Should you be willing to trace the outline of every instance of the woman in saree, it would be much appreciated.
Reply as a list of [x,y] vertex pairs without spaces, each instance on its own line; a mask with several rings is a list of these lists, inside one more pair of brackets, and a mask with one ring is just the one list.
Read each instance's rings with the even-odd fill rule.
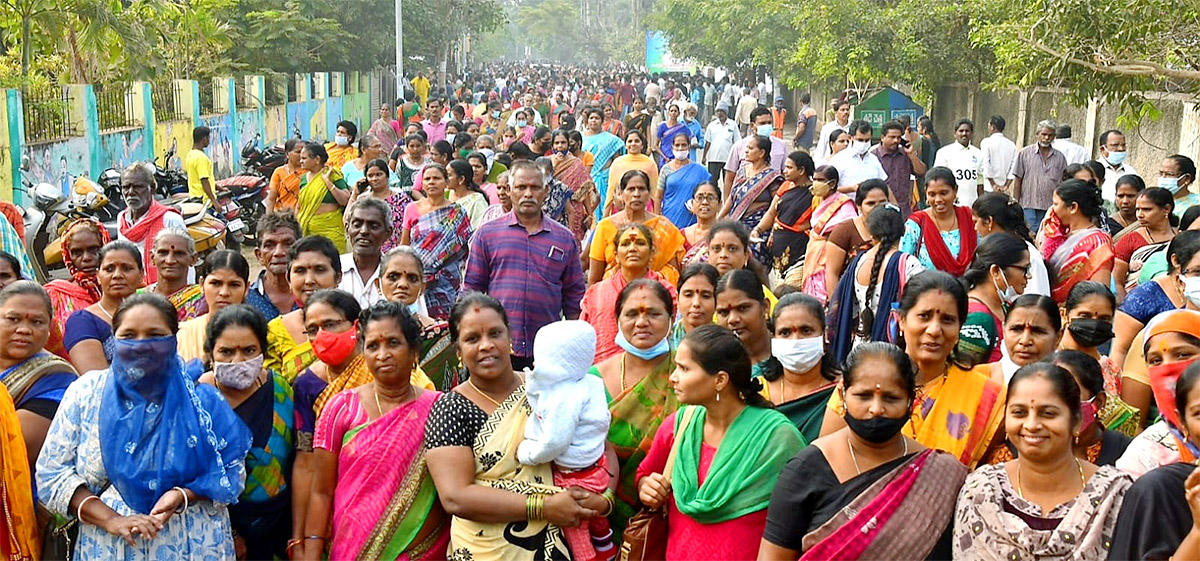
[[[859,214],[851,220],[841,222],[830,231],[824,249],[826,293],[832,295],[849,262],[858,254],[869,249],[872,245],[867,225],[869,214],[877,207],[888,202],[889,190],[885,181],[871,178],[860,183],[854,197],[854,202]],[[837,168],[830,166],[818,166],[814,172],[813,181],[836,185],[839,179]]]
[[[915,367],[899,348],[887,342],[869,342],[855,348],[846,361],[839,392],[844,395],[846,426],[812,442],[785,466],[771,497],[759,555],[760,560],[882,560],[951,559],[954,503],[968,471],[951,454],[928,448],[903,431],[918,396]],[[922,524],[910,523],[919,518]]]
[[100,264],[97,277],[103,296],[95,303],[72,314],[64,325],[64,346],[76,371],[86,373],[90,371],[106,369],[114,358],[115,344],[113,337],[112,319],[117,308],[142,284],[144,263],[137,247],[128,241],[119,240],[106,244],[100,251]]
[[394,115],[389,104],[384,103],[380,108],[378,117],[370,126],[367,133],[379,140],[382,145],[385,156],[393,150],[399,143],[401,131],[400,128],[400,122],[394,119]]
[[516,453],[531,411],[526,400],[524,380],[511,368],[511,337],[505,310],[494,298],[472,291],[458,301],[451,315],[450,328],[458,352],[469,375],[466,383],[439,397],[428,415],[425,430],[425,458],[442,506],[451,517],[448,559],[491,561],[532,561],[536,559],[565,559],[570,557],[560,527],[579,525],[582,520],[609,514],[613,507],[608,498],[576,488],[565,490],[551,486],[552,476],[550,463],[526,467],[518,462]]
[[[761,382],[751,377],[751,358],[732,331],[712,324],[694,329],[684,339],[674,358],[676,367],[670,378],[679,402],[686,405],[665,420],[655,434],[651,448],[637,472],[640,501],[648,508],[663,508],[670,520],[666,536],[666,558],[671,559],[719,560],[723,559],[756,560],[767,517],[768,503],[777,480],[786,463],[807,444],[793,424],[760,395]],[[664,469],[672,472],[669,479],[663,475]]]
[[647,138],[639,129],[630,129],[624,138],[625,153],[615,158],[605,175],[607,189],[601,193],[604,195],[603,215],[607,216],[617,212],[621,209],[620,190],[612,187],[620,184],[621,179],[628,171],[636,169],[644,172],[650,180],[651,185],[658,185],[658,180],[660,169],[654,158],[646,153],[648,142]]
[[[405,209],[412,201],[408,194],[401,190],[393,191],[390,186],[391,173],[388,168],[388,163],[382,159],[373,159],[366,166],[364,179],[357,186],[344,215],[343,219],[348,222],[350,209],[354,207],[354,201],[362,197],[372,197],[383,201],[387,206],[390,212],[390,218],[393,224],[399,224],[402,220]],[[385,252],[398,245],[402,234],[399,228],[394,228],[382,247]]]
[[[790,174],[790,181],[801,188],[781,189],[773,201],[772,210],[778,209],[781,220],[775,221],[775,228],[771,233],[771,247],[775,268],[786,283],[800,287],[803,292],[813,295],[823,302],[828,302],[829,292],[827,253],[829,249],[829,239],[837,226],[858,216],[858,210],[852,198],[837,191],[832,183],[824,182],[819,183],[810,178],[815,174],[811,158],[806,153],[798,151],[792,153],[785,162],[785,174]],[[768,221],[766,215],[758,227],[761,232]],[[809,189],[802,188],[807,182]]]
[[50,301],[43,289],[32,281],[20,280],[0,291],[0,383],[7,391],[8,409],[16,408],[15,419],[18,423],[30,469],[34,466],[47,433],[67,387],[78,378],[76,370],[67,362],[58,356],[43,350],[49,337],[52,312]]
[[[770,165],[771,141],[766,137],[756,136],[747,142],[745,150],[745,162],[737,171],[732,186],[725,186],[725,192],[729,194],[723,197],[724,203],[718,218],[740,221],[750,229],[757,228],[768,210],[777,190],[784,180],[778,171]],[[764,263],[768,261],[768,255],[757,241],[752,249],[755,256]]]
[[661,209],[662,214],[670,220],[677,228],[684,229],[694,224],[696,218],[687,207],[687,203],[690,199],[697,185],[710,181],[712,178],[706,167],[689,159],[689,142],[686,136],[676,135],[674,145],[674,157],[662,167],[655,192],[655,208]]
[[1097,559],[1106,558],[1124,495],[1133,480],[1110,466],[1098,466],[1078,458],[1073,451],[1073,436],[1078,434],[1082,418],[1079,386],[1065,369],[1049,362],[1022,367],[1009,383],[1005,408],[1004,432],[1019,452],[1017,459],[1001,464],[984,466],[967,476],[956,505],[953,545],[955,559],[1028,560],[1052,558],[1069,559]]
[[1182,373],[1192,365],[1200,354],[1200,312],[1186,309],[1165,312],[1150,320],[1146,328],[1144,350],[1153,400],[1162,418],[1151,424],[1133,439],[1123,455],[1116,463],[1116,467],[1136,478],[1153,469],[1177,462],[1193,463],[1200,455],[1188,439],[1187,423],[1195,413],[1187,410],[1182,417],[1173,405],[1178,381]]
[[1056,302],[1063,303],[1074,284],[1086,280],[1093,280],[1105,285],[1109,284],[1114,261],[1114,255],[1110,235],[1099,226],[1103,218],[1103,201],[1099,188],[1085,181],[1071,179],[1059,185],[1053,194],[1053,204],[1038,234],[1043,254],[1052,277],[1051,296]]
[[213,320],[206,322],[206,337],[203,351],[208,371],[199,378],[198,383],[215,386],[251,434],[251,448],[245,460],[246,483],[237,503],[229,506],[236,551],[243,551],[246,559],[288,558],[287,542],[291,536],[291,467],[295,454],[295,418],[292,386],[279,374],[263,367],[267,340],[267,321],[252,308],[235,303],[209,313]]
[[0,384],[0,501],[6,515],[0,522],[0,553],[12,561],[32,561],[40,559],[43,545],[41,529],[36,517],[36,503],[31,493],[34,480],[32,470],[26,462],[27,451],[22,434],[22,428],[11,397],[4,386]]
[[347,185],[356,186],[365,176],[367,165],[373,160],[388,156],[385,146],[379,138],[371,134],[366,134],[360,138],[357,157],[346,162],[339,168]]
[[[898,328],[907,355],[911,357],[917,370],[917,392],[912,404],[911,418],[904,428],[904,434],[930,448],[946,451],[969,468],[974,468],[993,445],[1003,418],[1004,386],[990,378],[988,366],[971,367],[959,363],[954,353],[962,324],[967,313],[968,301],[965,290],[955,277],[941,271],[925,271],[916,275],[907,284],[900,299]],[[831,396],[822,429],[822,436],[828,435],[845,426],[843,398],[837,391]]]
[[618,137],[624,137],[625,127],[621,120],[616,116],[614,108],[611,103],[605,103],[602,107],[604,118],[602,129]]
[[[513,202],[511,196],[511,192],[508,171],[500,175],[494,185],[498,202],[489,206],[485,211],[481,219],[481,223],[477,225],[474,229],[476,231],[485,224],[503,216],[513,211]],[[475,235],[473,231],[472,235],[473,239]]]
[[1128,234],[1142,227],[1136,216],[1136,198],[1147,186],[1144,180],[1137,174],[1129,173],[1119,177],[1116,182],[1114,205],[1117,211],[1109,216],[1110,223],[1119,228],[1113,235],[1113,243],[1115,244]]
[[362,326],[360,338],[367,370],[371,371],[375,381],[338,393],[327,404],[325,412],[320,416],[314,439],[316,474],[313,484],[313,495],[304,525],[303,559],[319,561],[327,548],[329,559],[443,559],[449,539],[449,520],[439,501],[432,477],[427,469],[424,445],[427,419],[440,393],[412,385],[412,372],[420,350],[420,325],[400,302],[381,302],[364,311],[359,319]]
[[[550,157],[553,168],[553,178],[563,183],[570,190],[569,199],[564,203],[565,225],[575,234],[577,239],[583,239],[593,223],[594,211],[598,203],[598,195],[586,161],[574,155],[571,149],[570,131],[579,134],[575,131],[556,130],[553,134],[553,152]],[[580,151],[581,154],[591,157],[590,153]]]
[[386,300],[403,304],[418,322],[421,328],[420,339],[419,367],[430,379],[438,391],[448,391],[460,383],[459,361],[445,320],[435,320],[429,316],[422,298],[425,286],[424,268],[419,255],[412,247],[400,246],[384,255],[381,265],[380,286]]
[[943,271],[955,276],[962,275],[973,260],[978,243],[972,212],[969,207],[955,205],[957,194],[957,184],[953,172],[947,167],[934,167],[925,174],[925,191],[928,208],[913,212],[906,221],[904,234],[900,244],[900,251],[918,257],[925,269]]
[[903,219],[897,206],[884,203],[883,207],[875,208],[867,220],[869,238],[875,242],[874,246],[853,258],[834,292],[830,295],[828,319],[830,339],[829,351],[835,364],[841,364],[856,345],[872,341],[891,341],[891,310],[900,299],[903,286],[915,275],[925,270],[916,258],[899,251],[898,245],[903,232]]
[[250,432],[213,386],[197,385],[183,372],[183,362],[176,357],[175,338],[178,322],[175,309],[160,295],[146,292],[126,298],[112,316],[117,350],[111,367],[87,373],[68,388],[37,462],[36,485],[39,501],[54,515],[78,518],[79,534],[72,559],[84,560],[188,558],[201,553],[230,560],[235,554],[227,505],[236,502],[244,487],[246,456],[251,444]]
[[1138,221],[1139,227],[1132,230],[1113,246],[1114,260],[1112,272],[1117,291],[1116,296],[1118,302],[1123,302],[1127,293],[1137,286],[1139,275],[1144,264],[1155,255],[1165,252],[1170,242],[1177,233],[1178,217],[1173,214],[1174,204],[1171,193],[1165,189],[1152,187],[1141,192],[1136,199]]
[[290,210],[295,212],[298,205],[298,195],[305,172],[301,165],[302,152],[306,143],[300,138],[290,138],[285,143],[286,162],[273,172],[269,183],[267,196],[264,203],[267,212]]
[[[209,254],[204,263],[205,274],[200,283],[207,306],[208,313],[198,317],[181,323],[178,338],[178,353],[185,362],[206,358],[205,346],[208,336],[208,325],[215,313],[228,306],[244,303],[249,289],[249,264],[241,253],[231,250],[220,250]],[[265,353],[268,347],[265,341],[261,349]],[[264,320],[264,331],[267,324]]]
[[85,217],[74,220],[66,226],[61,237],[63,260],[70,278],[51,280],[43,286],[50,298],[53,311],[50,337],[46,345],[47,350],[64,358],[69,356],[63,345],[63,329],[68,318],[77,311],[94,304],[101,298],[101,288],[97,278],[100,261],[100,249],[111,240],[107,228],[93,219]]
[[651,197],[649,177],[639,170],[632,170],[622,176],[619,187],[624,203],[623,211],[603,219],[597,225],[588,252],[589,257],[588,284],[594,284],[617,273],[618,265],[615,252],[617,231],[620,226],[630,223],[643,224],[650,230],[655,241],[655,251],[650,261],[650,270],[660,273],[672,285],[677,281],[680,256],[682,255],[684,240],[682,233],[666,217],[649,212],[646,207]]
[[327,165],[336,170],[340,170],[344,164],[358,156],[356,145],[358,141],[358,129],[354,122],[344,120],[337,123],[334,141],[322,146],[328,153]]
[[447,194],[450,201],[461,208],[466,214],[469,227],[473,232],[481,222],[482,216],[489,205],[486,193],[474,182],[474,170],[470,164],[464,160],[457,159],[450,162],[446,167]]
[[304,236],[318,235],[330,239],[340,253],[346,250],[345,230],[342,219],[342,209],[349,201],[351,192],[343,177],[340,167],[331,166],[324,146],[311,142],[306,144],[302,154],[301,166],[306,171],[298,196],[298,209],[296,215]]
[[636,472],[649,450],[661,423],[677,409],[678,402],[669,377],[675,365],[669,342],[674,307],[669,291],[658,282],[647,279],[631,281],[619,294],[615,309],[621,336],[621,352],[593,366],[588,373],[602,378],[612,420],[607,438],[615,452],[618,471],[615,508],[609,518],[615,535],[620,535],[629,520],[641,506],[638,497]]
[[581,302],[581,312],[580,319],[588,322],[596,329],[596,350],[593,363],[598,363],[622,351],[615,339],[619,332],[614,305],[624,287],[634,280],[646,278],[662,283],[671,294],[672,302],[676,300],[675,287],[667,282],[662,275],[648,268],[655,248],[654,236],[645,225],[634,223],[627,223],[619,227],[613,240],[615,258],[620,269],[610,277],[589,286]]
[[1031,258],[1024,241],[1005,233],[996,233],[983,238],[978,247],[975,257],[961,278],[968,291],[969,305],[963,331],[959,338],[957,351],[976,364],[1000,361],[1006,311],[1018,297],[1024,293],[1030,276]]
[[1120,396],[1122,388],[1121,368],[1107,356],[1101,353],[1099,348],[1113,339],[1113,318],[1116,308],[1115,297],[1107,287],[1093,281],[1084,281],[1076,285],[1068,296],[1064,309],[1066,322],[1058,349],[1081,352],[1096,361],[1100,369],[1104,395],[1099,397],[1099,419],[1104,427],[1132,437],[1141,431],[1140,411],[1123,401]]
[[838,382],[838,365],[826,351],[825,337],[826,323],[824,306],[813,296],[803,293],[792,293],[781,298],[774,309],[770,326],[772,330],[771,351],[773,359],[764,370],[762,396],[769,401],[795,425],[807,442],[813,442],[820,434],[826,405]]
[[645,102],[642,97],[636,96],[632,103],[632,109],[629,114],[624,117],[623,122],[626,135],[630,132],[636,130],[640,132],[643,139],[650,134],[650,129],[651,116],[645,109]]
[[671,349],[677,349],[679,344],[687,333],[699,326],[711,324],[716,310],[716,297],[715,293],[719,278],[716,268],[706,263],[695,263],[685,267],[681,273],[677,291],[678,297],[678,319],[673,325],[670,336]]
[[654,138],[658,139],[657,153],[659,157],[657,163],[660,167],[671,161],[674,156],[674,140],[676,136],[682,135],[687,139],[690,147],[691,132],[686,123],[680,120],[682,110],[680,104],[672,102],[667,109],[667,120],[659,125]]
[[[598,109],[593,108],[585,112],[585,123],[586,128],[583,135],[582,149],[591,154],[594,158],[590,172],[597,193],[600,199],[607,201],[612,199],[613,177],[610,168],[615,164],[615,160],[622,152],[625,146],[620,137],[607,132],[602,129],[603,113]],[[598,209],[595,214],[598,220],[609,213]],[[658,167],[654,165],[656,174]]]
[[685,239],[685,251],[681,261],[681,266],[685,268],[693,264],[707,262],[708,235],[716,221],[716,217],[721,205],[721,191],[710,181],[698,183],[693,189],[691,198],[686,205],[695,218],[695,223],[681,230]]
[[461,206],[446,199],[447,169],[439,164],[428,164],[423,171],[426,197],[408,206],[404,217],[401,245],[412,246],[420,256],[426,272],[426,288],[424,298],[430,316],[436,319],[444,320],[448,318],[450,310],[457,298],[462,278],[462,270],[467,254],[471,225],[467,212]]
[[196,262],[195,240],[184,230],[176,228],[164,228],[157,233],[153,241],[151,260],[158,273],[157,280],[142,290],[157,293],[167,298],[177,310],[181,322],[195,318],[209,312],[200,285],[188,282],[189,273]]
[[1029,277],[1024,294],[1037,294],[1050,297],[1050,282],[1045,260],[1034,241],[1021,206],[1006,193],[985,193],[978,197],[971,207],[975,229],[981,239],[993,233],[1004,233],[1017,237],[1025,243],[1029,253],[1030,261]]
[[268,341],[265,364],[266,369],[281,373],[291,384],[317,359],[305,331],[303,307],[311,296],[319,290],[337,287],[341,279],[340,256],[330,240],[315,235],[298,239],[289,250],[287,278],[295,301],[301,306],[268,322]]

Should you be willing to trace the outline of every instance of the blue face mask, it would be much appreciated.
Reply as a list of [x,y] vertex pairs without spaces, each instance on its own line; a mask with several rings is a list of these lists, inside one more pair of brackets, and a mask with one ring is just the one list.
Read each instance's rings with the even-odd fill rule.
[[670,346],[667,336],[661,340],[653,347],[649,349],[640,349],[636,347],[626,339],[622,332],[619,329],[615,338],[615,343],[624,351],[642,360],[650,360],[663,355],[670,351]]
[[411,304],[407,305],[407,308],[411,315],[416,317],[420,308],[420,300],[419,298]]
[[761,136],[769,136],[773,133],[774,129],[773,125],[768,124],[766,125],[761,125],[757,126],[757,134]]
[[115,339],[115,349],[113,365],[113,371],[124,379],[126,383],[137,388],[144,379],[148,384],[159,385],[161,377],[171,366],[177,352],[177,338],[173,335],[146,339]]
[[1167,190],[1174,194],[1178,193],[1181,188],[1178,177],[1158,177],[1157,186]]

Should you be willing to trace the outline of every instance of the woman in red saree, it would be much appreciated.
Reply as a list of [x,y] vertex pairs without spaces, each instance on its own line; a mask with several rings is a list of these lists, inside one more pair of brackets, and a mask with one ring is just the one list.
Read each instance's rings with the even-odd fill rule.
[[64,262],[71,279],[54,279],[43,286],[50,298],[54,315],[51,324],[51,333],[45,349],[64,358],[69,358],[63,344],[63,329],[67,319],[76,311],[86,308],[99,301],[101,292],[97,278],[100,248],[111,240],[108,230],[96,220],[84,217],[71,222],[64,230],[61,244]]
[[886,342],[869,342],[856,347],[847,359],[840,388],[845,400],[847,427],[817,439],[788,463],[779,477],[770,502],[758,560],[876,560],[951,559],[954,502],[969,470],[949,454],[927,448],[901,432],[916,394],[916,369],[901,349]]
[[1057,187],[1053,196],[1053,205],[1038,234],[1040,245],[1053,281],[1051,287],[1051,297],[1061,305],[1078,282],[1090,280],[1109,286],[1114,262],[1114,253],[1110,234],[1100,227],[1104,219],[1103,200],[1099,189],[1088,182],[1072,179],[1064,182]]
[[930,208],[912,213],[906,222],[905,230],[900,243],[900,251],[916,256],[925,268],[943,271],[955,276],[961,276],[973,260],[978,241],[971,208],[954,204],[957,194],[957,184],[952,171],[944,167],[934,167],[926,175],[926,198]]
[[320,417],[314,438],[317,469],[312,498],[306,515],[304,536],[326,536],[326,528],[333,529],[327,540],[310,540],[303,542],[303,559],[320,560],[327,544],[329,559],[368,559],[407,560],[444,558],[449,539],[449,520],[438,501],[436,489],[425,462],[424,443],[426,420],[439,393],[411,385],[411,372],[420,350],[420,326],[402,303],[388,302],[375,305],[362,316],[361,340],[368,369],[374,374],[374,382],[341,392],[329,401]]
[[558,130],[553,133],[551,161],[553,165],[553,177],[567,186],[573,194],[566,204],[565,213],[566,225],[576,235],[577,239],[582,239],[591,225],[592,214],[598,202],[598,197],[595,193],[595,187],[587,166],[583,160],[572,153],[568,131]]

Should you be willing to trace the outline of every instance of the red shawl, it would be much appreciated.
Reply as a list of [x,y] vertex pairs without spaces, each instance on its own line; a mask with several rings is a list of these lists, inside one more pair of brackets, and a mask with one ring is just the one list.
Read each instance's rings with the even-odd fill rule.
[[163,229],[164,225],[162,218],[167,212],[180,212],[176,209],[165,205],[157,201],[153,201],[144,215],[134,224],[129,224],[130,211],[122,212],[119,216],[119,231],[123,237],[135,243],[142,243],[143,262],[145,267],[144,282],[148,285],[157,281],[157,273],[152,260],[153,242],[159,231]]
[[959,277],[963,274],[973,259],[978,242],[978,236],[975,229],[970,208],[963,206],[956,206],[955,210],[961,241],[960,250],[957,257],[953,256],[946,245],[937,226],[928,209],[913,214],[912,218],[921,229],[922,238],[921,242],[925,247],[932,263],[937,269]]

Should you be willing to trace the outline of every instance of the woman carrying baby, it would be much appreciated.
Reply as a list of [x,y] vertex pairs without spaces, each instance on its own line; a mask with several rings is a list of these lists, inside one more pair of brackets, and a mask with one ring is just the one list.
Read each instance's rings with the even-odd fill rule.
[[412,386],[411,375],[421,350],[420,325],[402,303],[380,302],[359,315],[359,340],[366,365],[375,381],[336,394],[328,401],[318,421],[313,441],[316,471],[304,526],[301,559],[321,560],[327,550],[329,559],[443,559],[449,538],[449,519],[437,498],[437,492],[426,465],[424,442],[426,423],[439,392]]

